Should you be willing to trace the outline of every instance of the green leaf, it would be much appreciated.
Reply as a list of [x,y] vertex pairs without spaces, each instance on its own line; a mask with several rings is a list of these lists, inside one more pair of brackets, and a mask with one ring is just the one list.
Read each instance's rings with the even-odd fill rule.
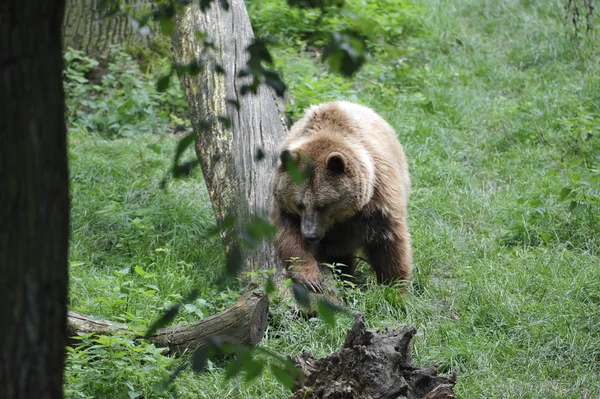
[[172,73],[169,73],[169,74],[161,76],[157,81],[156,86],[156,90],[159,92],[164,92],[168,89],[170,82],[170,80]]
[[257,216],[253,216],[243,233],[243,234],[252,248],[259,242],[263,239],[267,238],[267,239],[271,238],[275,235],[276,229],[273,225],[266,220]]
[[201,31],[195,31],[194,34],[195,38],[200,41],[202,41],[207,37],[206,33],[205,33]]
[[196,310],[196,306],[192,304],[185,304],[184,307],[187,313],[194,313]]
[[276,292],[277,289],[274,280],[269,276],[266,281],[265,286],[265,292],[268,294],[266,295],[270,295]]
[[174,173],[172,173],[174,178],[179,178],[187,176],[189,176],[194,169],[199,165],[199,161],[195,159],[194,160],[190,160],[178,165],[175,165],[172,171]]
[[323,300],[319,300],[317,306],[317,310],[319,315],[324,322],[331,327],[335,327],[335,311]]
[[265,70],[263,74],[265,79],[265,83],[272,88],[279,97],[283,97],[287,88],[280,76],[276,71]]
[[177,303],[167,310],[163,316],[162,316],[149,327],[144,336],[147,339],[154,335],[156,331],[172,321],[178,313],[181,307],[181,304]]
[[543,241],[546,244],[550,243],[552,236],[550,234],[542,232],[540,232],[539,235],[540,237]]
[[322,299],[317,302],[317,311],[318,313],[326,324],[332,327],[336,326],[335,325],[335,317],[336,313],[349,313],[348,310],[331,302],[327,300]]
[[235,377],[241,372],[242,368],[242,364],[241,360],[243,356],[246,353],[242,353],[231,361],[229,363],[226,368],[225,373],[225,379],[227,380],[231,379]]
[[226,74],[226,70],[225,69],[222,65],[218,64],[214,64],[213,69],[214,67],[214,72],[220,75],[224,75]]
[[102,17],[110,17],[116,15],[120,10],[120,4],[121,6],[120,0],[102,0],[98,2],[97,9],[102,13]]
[[242,256],[240,248],[238,244],[232,244],[227,254],[226,265],[226,274],[233,277],[237,276],[242,266]]
[[250,367],[248,367],[244,368],[245,374],[245,378],[246,382],[249,382],[257,378],[261,374],[264,369],[264,364],[257,361],[253,361]]
[[323,55],[332,70],[345,76],[350,77],[356,73],[366,60],[365,53],[366,46],[365,39],[357,31],[348,31],[345,33],[333,33],[330,42]]
[[559,200],[561,200],[561,201],[571,197],[574,190],[568,187],[563,187],[559,194]]
[[175,153],[174,161],[172,169],[172,174],[175,179],[180,177],[189,175],[191,172],[199,163],[197,159],[184,162],[183,164],[179,164],[179,160],[181,157],[184,151],[194,143],[195,143],[196,137],[195,133],[191,132],[180,140],[177,145]]
[[298,185],[302,184],[305,180],[304,175],[298,166],[297,161],[293,157],[289,150],[284,150],[281,154],[281,158],[285,168],[293,182]]
[[175,162],[176,164],[184,151],[194,143],[195,143],[196,137],[195,133],[191,132],[182,138],[177,144],[176,150],[175,153]]
[[148,144],[146,147],[157,154],[161,154],[162,152],[162,146],[156,143],[150,143],[152,144]]
[[219,0],[219,3],[222,9],[226,11],[229,11],[230,6],[228,0]]
[[273,59],[268,50],[266,44],[264,40],[259,38],[255,38],[251,44],[247,47],[246,51],[250,54],[250,58],[248,61],[248,65],[251,69],[255,69],[259,65],[262,60],[270,64],[273,64]]
[[208,350],[206,346],[204,346],[194,352],[192,358],[192,364],[191,366],[193,371],[198,372],[202,372],[206,368],[208,361]]
[[271,370],[275,378],[283,385],[290,390],[293,390],[294,386],[294,378],[291,372],[274,364],[271,364]]
[[237,111],[241,110],[240,109],[240,104],[238,100],[234,99],[228,99],[226,100],[227,104],[234,106]]
[[227,231],[233,228],[237,219],[235,216],[229,216],[224,219],[216,226],[214,226],[208,229],[208,234],[211,235],[217,235],[224,231]]
[[295,300],[297,301],[299,305],[305,308],[309,308],[310,306],[310,295],[308,291],[304,285],[297,282],[293,284],[292,289]]
[[160,30],[163,35],[167,36],[171,36],[174,30],[174,26],[175,26],[173,19],[169,18],[161,18],[160,21]]
[[254,157],[256,161],[261,161],[265,158],[265,154],[263,150],[261,148],[257,148],[256,151],[255,157]]
[[220,116],[216,119],[222,124],[224,128],[228,129],[231,128],[232,124],[232,121],[230,117],[226,116]]
[[207,11],[210,7],[213,0],[200,0],[199,3],[200,9],[202,12]]

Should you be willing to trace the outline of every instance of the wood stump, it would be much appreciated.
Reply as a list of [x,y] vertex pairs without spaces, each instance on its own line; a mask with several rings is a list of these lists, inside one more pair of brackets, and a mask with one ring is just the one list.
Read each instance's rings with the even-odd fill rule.
[[411,357],[410,342],[417,330],[412,325],[396,330],[388,329],[381,335],[378,330],[366,328],[363,314],[357,314],[354,325],[348,332],[347,337],[342,349],[323,359],[318,359],[310,354],[304,353],[292,359],[306,377],[294,390],[293,399],[448,399],[457,398],[452,389],[456,382],[455,376],[445,377],[438,376],[436,367],[420,368],[413,366]]

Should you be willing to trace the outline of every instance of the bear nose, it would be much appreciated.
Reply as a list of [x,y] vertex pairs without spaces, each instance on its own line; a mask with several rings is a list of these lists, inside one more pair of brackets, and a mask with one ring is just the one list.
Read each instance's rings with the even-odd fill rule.
[[314,243],[319,241],[320,239],[320,237],[315,233],[317,232],[305,232],[303,235],[304,239],[310,242]]

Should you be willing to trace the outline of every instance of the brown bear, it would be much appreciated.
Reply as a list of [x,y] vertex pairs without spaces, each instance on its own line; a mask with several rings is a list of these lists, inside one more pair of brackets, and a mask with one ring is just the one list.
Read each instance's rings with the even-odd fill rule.
[[[286,264],[293,280],[302,283],[313,291],[321,291],[322,277],[319,263],[343,264],[351,275],[354,270],[357,250],[363,249],[380,282],[409,279],[412,268],[412,253],[407,225],[407,203],[410,187],[410,178],[405,154],[393,128],[371,109],[354,103],[336,101],[310,107],[302,118],[293,125],[281,152],[278,166],[273,179],[272,188],[274,197],[272,215],[272,220],[277,229],[274,243],[280,260]],[[304,176],[298,179],[299,172]]]

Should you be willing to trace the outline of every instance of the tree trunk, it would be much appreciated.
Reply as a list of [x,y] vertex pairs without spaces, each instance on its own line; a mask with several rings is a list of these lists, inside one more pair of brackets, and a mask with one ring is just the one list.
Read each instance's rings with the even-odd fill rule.
[[61,44],[61,30],[65,1],[55,0],[4,0],[0,8],[0,284],[0,336],[3,340],[0,352],[0,397],[4,399],[17,398],[61,398],[65,348],[67,340],[67,261],[69,226],[68,174],[64,98],[62,83],[63,64]]
[[[144,46],[149,46],[149,36],[144,36],[137,32],[127,16],[117,15],[106,17],[98,10],[99,0],[67,0],[63,28],[64,42],[64,48],[70,47],[83,51],[90,56],[101,57],[107,54],[110,45],[119,44],[124,46],[137,44]],[[144,4],[144,1],[126,0],[123,2],[129,5],[137,5]]]
[[[276,161],[278,146],[285,132],[285,125],[279,114],[277,105],[271,90],[261,85],[258,95],[241,96],[240,90],[242,83],[236,74],[246,65],[248,57],[246,49],[253,39],[253,33],[243,0],[231,0],[229,11],[224,11],[215,1],[209,11],[201,12],[196,4],[186,9],[177,21],[172,43],[175,62],[179,64],[189,64],[196,61],[207,64],[198,75],[179,75],[185,89],[190,110],[191,121],[197,134],[196,152],[202,168],[217,220],[221,224],[235,217],[235,227],[221,233],[227,249],[229,262],[241,262],[241,271],[255,271],[263,269],[277,269],[278,262],[271,242],[262,241],[253,251],[242,244],[240,235],[255,215],[267,219],[271,204],[270,179]],[[214,40],[214,50],[208,51],[197,37],[196,32],[201,32]],[[219,73],[218,65],[222,66],[225,73]],[[229,117],[230,124],[219,117]],[[211,121],[209,129],[204,127],[207,121]],[[234,103],[239,103],[239,109]]]
[[[247,293],[232,307],[205,319],[189,324],[158,329],[155,334],[149,338],[150,342],[161,348],[168,348],[170,354],[179,354],[186,350],[195,350],[203,346],[208,337],[217,337],[228,342],[250,345],[257,345],[262,338],[266,329],[268,313],[268,297],[259,291],[252,291]],[[129,330],[127,325],[103,320],[95,320],[85,315],[75,312],[69,312],[68,318],[69,336],[73,336],[79,333],[111,334],[115,331]]]
[[437,376],[437,367],[418,368],[413,365],[410,347],[410,342],[417,330],[411,325],[398,330],[387,329],[383,335],[374,329],[367,329],[363,315],[357,313],[353,327],[349,330],[343,348],[324,359],[316,359],[310,354],[304,353],[293,360],[305,376],[305,380],[298,384],[292,397],[294,399],[368,399],[376,398],[385,399],[455,399],[456,396],[452,389],[456,382],[456,376],[444,377]]

